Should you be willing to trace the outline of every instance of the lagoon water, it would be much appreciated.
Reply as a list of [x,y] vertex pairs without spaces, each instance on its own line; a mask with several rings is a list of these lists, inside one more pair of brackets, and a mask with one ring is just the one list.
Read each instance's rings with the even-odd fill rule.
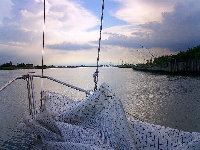
[[[179,129],[185,131],[194,132],[200,132],[200,76],[181,76],[161,75],[143,72],[135,71],[130,68],[114,68],[111,67],[107,68],[100,68],[98,87],[101,83],[105,82],[110,85],[113,91],[122,102],[125,110],[127,113],[127,117],[130,117],[151,123]],[[10,86],[0,93],[0,149],[27,149],[27,143],[30,143],[31,135],[25,135],[17,130],[17,126],[28,113],[28,104],[26,84],[26,80],[17,80]],[[91,90],[94,88],[93,75],[95,68],[64,68],[62,69],[48,69],[44,70],[44,75],[50,76],[65,82],[87,90]],[[43,90],[52,91],[63,94],[68,95],[71,99],[80,100],[85,98],[85,93],[80,92],[46,79],[34,79],[35,93],[39,107],[40,91]],[[11,79],[33,71],[37,74],[41,74],[41,70],[0,70],[0,88]],[[18,144],[25,146],[19,148]]]

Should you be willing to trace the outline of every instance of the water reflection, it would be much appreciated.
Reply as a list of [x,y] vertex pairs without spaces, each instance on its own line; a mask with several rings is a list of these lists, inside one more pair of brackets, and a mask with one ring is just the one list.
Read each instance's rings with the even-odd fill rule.
[[[131,69],[107,68],[100,68],[99,81],[99,85],[103,82],[108,83],[116,94],[121,100],[126,112],[128,112],[130,117],[134,117],[147,122],[162,125],[187,131],[196,131],[200,132],[200,99],[199,101],[200,94],[199,90],[200,88],[200,77],[173,76],[161,75],[155,75],[148,73],[140,72],[136,72]],[[17,136],[16,128],[21,119],[28,113],[28,103],[26,85],[26,81],[22,80],[18,80],[1,93],[0,94],[0,133],[0,143],[13,137]],[[44,74],[87,90],[91,90],[94,88],[93,75],[95,68],[67,68],[65,69],[48,69],[44,70]],[[52,91],[66,95],[73,99],[80,100],[86,97],[85,93],[79,92],[46,79],[34,79],[37,102],[38,106],[40,105],[40,91],[43,90]],[[41,74],[41,70],[15,70],[4,71],[0,70],[0,87],[13,78],[29,72],[34,71],[38,74]]]
[[199,99],[200,94],[199,91],[199,77],[194,78],[192,77],[184,77],[178,76],[174,77],[164,76],[160,76],[148,75],[139,85],[133,96],[135,97],[134,106],[131,113],[136,115],[140,119],[152,123],[180,129],[186,131],[200,131],[199,121],[200,121],[199,113],[200,108]]

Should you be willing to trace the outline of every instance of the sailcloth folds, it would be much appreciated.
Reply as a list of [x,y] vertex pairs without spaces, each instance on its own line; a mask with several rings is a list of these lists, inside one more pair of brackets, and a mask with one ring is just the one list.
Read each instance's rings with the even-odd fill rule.
[[128,120],[125,115],[121,102],[112,92],[107,84],[103,83],[99,89],[82,101],[75,101],[71,100],[65,96],[59,94],[48,92],[43,93],[44,104],[41,109],[41,113],[38,113],[35,120],[29,119],[24,119],[24,122],[20,125],[22,130],[38,135],[38,140],[34,142],[31,146],[32,149],[41,150],[55,150],[78,149],[82,150],[87,149],[87,150],[94,149],[100,150],[105,149],[128,150],[145,149],[149,150],[162,149],[187,149],[200,148],[200,133],[192,133],[180,131],[175,129],[167,128],[146,123],[134,120]]

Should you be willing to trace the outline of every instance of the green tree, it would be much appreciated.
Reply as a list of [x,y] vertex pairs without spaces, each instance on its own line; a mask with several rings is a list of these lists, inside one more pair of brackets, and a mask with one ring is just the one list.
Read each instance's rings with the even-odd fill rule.
[[10,62],[2,64],[1,67],[12,67],[13,66],[11,60]]
[[200,46],[195,46],[197,47],[190,48],[189,47],[187,51],[180,51],[178,54],[174,55],[170,55],[162,56],[155,58],[154,59],[152,63],[151,64],[152,59],[146,61],[148,62],[145,64],[153,66],[167,67],[169,61],[175,61],[175,60],[179,62],[182,62],[192,60],[200,60]]
[[23,63],[19,63],[21,64],[17,64],[17,67],[25,67],[27,66]]

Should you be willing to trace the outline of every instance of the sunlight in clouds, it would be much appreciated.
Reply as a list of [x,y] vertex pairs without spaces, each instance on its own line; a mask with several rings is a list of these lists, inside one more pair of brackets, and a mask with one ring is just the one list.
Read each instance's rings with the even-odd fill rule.
[[170,12],[172,11],[174,6],[177,2],[181,0],[169,0],[168,2],[164,1],[156,0],[115,0],[122,4],[121,8],[120,9],[116,11],[115,16],[116,17],[129,23],[133,25],[138,24],[142,24],[148,22],[154,21],[158,21],[161,22],[162,20],[162,13],[165,12]]
[[[200,2],[193,0],[169,0],[165,1],[155,0],[112,0],[105,1],[105,5],[102,36],[102,44],[100,58],[100,63],[106,63],[108,60],[117,64],[120,59],[129,62],[136,62],[144,60],[146,54],[142,57],[137,50],[143,46],[155,50],[157,55],[174,53],[180,50],[185,50],[189,47],[199,45],[200,20],[199,18],[200,12],[199,8]],[[101,13],[101,2],[91,2],[88,0],[62,0],[58,1],[54,0],[46,0],[45,44],[45,62],[47,65],[56,64],[61,64],[65,65],[75,63],[82,63],[95,64],[96,62],[99,34],[100,19]],[[43,21],[43,4],[44,0],[0,0],[0,64],[10,61],[17,63],[20,61],[27,63],[41,64]],[[148,53],[143,49],[144,53]]]
[[61,31],[72,31],[70,32],[77,31],[83,31],[93,27],[99,24],[99,20],[88,11],[82,7],[78,4],[74,3],[71,1],[64,1],[66,0],[56,1],[50,0],[49,3],[50,7],[48,12],[47,13],[47,19],[48,21],[49,19],[50,29],[57,29],[59,28],[63,30]]
[[[87,10],[82,7],[78,4],[68,1],[63,0],[57,1],[50,0],[46,2],[46,24],[45,41],[46,45],[49,44],[55,44],[62,43],[66,41],[74,42],[78,43],[85,42],[90,40],[98,39],[98,33],[97,31],[89,33],[86,30],[95,26],[99,24],[99,20],[94,16]],[[43,8],[43,1],[35,1],[31,0],[33,1],[25,2],[13,1],[12,19],[8,19],[6,24],[1,28],[1,32],[3,36],[0,37],[1,40],[0,43],[10,45],[6,47],[11,53],[11,49],[15,48],[16,56],[22,57],[23,54],[30,55],[41,55],[42,40]],[[37,58],[35,63],[40,62],[40,57]],[[2,16],[3,19],[9,16]],[[45,53],[47,53],[48,49],[45,49]],[[56,52],[51,55],[55,55],[58,53]],[[3,49],[1,46],[0,53]],[[30,46],[34,46],[31,49]],[[73,55],[71,55],[73,60]],[[46,59],[53,58],[51,57]]]

